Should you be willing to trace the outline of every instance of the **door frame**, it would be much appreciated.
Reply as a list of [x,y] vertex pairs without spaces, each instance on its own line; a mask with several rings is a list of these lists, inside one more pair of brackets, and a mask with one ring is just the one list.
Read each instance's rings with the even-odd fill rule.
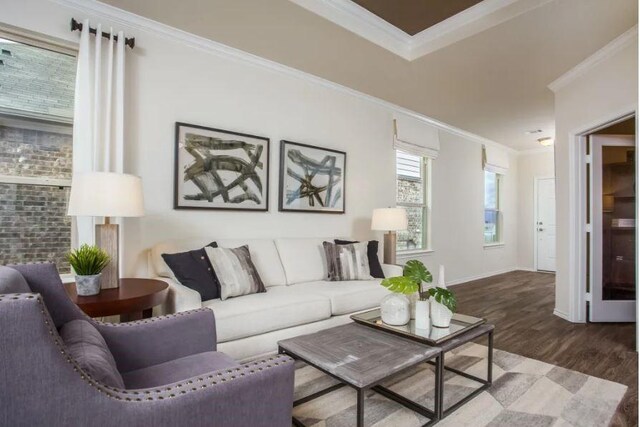
[[[586,172],[585,162],[587,137],[590,134],[635,116],[636,120],[636,145],[638,140],[638,125],[637,106],[633,105],[599,118],[584,126],[569,132],[568,139],[570,144],[569,167],[569,189],[574,191],[569,191],[569,286],[570,292],[569,313],[561,313],[554,309],[554,313],[572,322],[579,323],[586,323],[587,316],[586,303],[587,270],[586,255]],[[636,176],[640,176],[638,163],[640,151],[636,149]],[[636,344],[640,336],[640,328],[636,328],[637,333]],[[637,284],[640,273],[640,269],[637,269],[636,276]],[[638,229],[636,235],[636,246],[638,251]],[[636,312],[636,323],[639,317]],[[636,298],[639,292],[636,288]]]
[[554,180],[554,190],[555,188],[555,176],[534,176],[534,193],[533,214],[534,222],[533,226],[534,256],[534,269],[537,273],[538,269],[538,261],[537,257],[538,253],[537,224],[538,208],[538,199],[539,181],[543,180],[552,179]]

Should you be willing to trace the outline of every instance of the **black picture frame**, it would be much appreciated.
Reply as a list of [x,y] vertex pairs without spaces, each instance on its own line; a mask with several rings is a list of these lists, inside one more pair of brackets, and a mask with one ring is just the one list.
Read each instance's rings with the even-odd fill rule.
[[[268,212],[269,208],[269,179],[270,139],[266,137],[181,122],[175,122],[175,149],[174,172],[174,209],[195,210],[210,210]],[[186,200],[184,186],[186,181],[184,177],[186,172],[184,167],[186,162],[180,156],[194,156],[181,146],[181,136],[183,128],[189,128],[200,132],[201,136],[216,134],[232,135],[234,142],[246,142],[250,140],[256,142],[256,149],[260,153],[256,163],[258,166],[253,165],[255,169],[260,167],[261,171],[257,178],[261,185],[264,180],[260,193],[261,201],[256,208],[250,206],[251,198],[256,195],[254,191],[246,190],[244,196],[250,199],[239,202],[231,202],[224,200],[222,204],[216,201],[217,195],[213,197],[214,201],[192,200]],[[242,164],[248,161],[238,158],[238,163]],[[199,195],[187,195],[194,198],[203,196]],[[249,148],[244,151],[250,156]],[[220,150],[226,152],[232,149]],[[214,204],[207,207],[207,203]],[[237,206],[240,202],[244,206]],[[258,147],[264,147],[261,151]],[[244,182],[249,178],[245,178],[242,182]],[[254,181],[254,187],[258,188]]]
[[[280,159],[279,182],[278,209],[281,212],[295,212],[314,213],[337,214],[344,214],[346,211],[346,175],[347,153],[342,151],[285,140],[280,140]],[[315,204],[304,208],[294,207],[288,207],[284,200],[285,200],[287,190],[285,181],[288,175],[288,163],[292,161],[287,157],[288,147],[293,147],[304,150],[308,153],[311,151],[323,152],[329,154],[333,154],[342,159],[341,168],[340,191],[341,205],[341,209],[328,209],[321,206],[316,208]],[[330,193],[325,195],[325,201],[330,197]],[[315,199],[320,202],[318,194]],[[297,198],[302,200],[302,197]]]

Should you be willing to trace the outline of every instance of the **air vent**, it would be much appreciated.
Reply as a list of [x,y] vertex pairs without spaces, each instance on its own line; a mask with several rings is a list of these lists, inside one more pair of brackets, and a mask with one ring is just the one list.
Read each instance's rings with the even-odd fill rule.
[[540,129],[533,129],[535,130],[530,130],[525,132],[525,134],[530,135],[541,133],[544,132]]

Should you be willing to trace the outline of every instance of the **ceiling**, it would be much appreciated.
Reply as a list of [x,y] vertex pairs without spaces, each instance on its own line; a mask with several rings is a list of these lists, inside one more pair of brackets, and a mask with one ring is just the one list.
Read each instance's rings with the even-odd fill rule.
[[436,24],[445,20],[482,1],[483,0],[424,0],[420,1],[414,0],[396,0],[392,1],[384,0],[351,0],[360,6],[410,35],[414,35]]
[[[133,0],[102,0],[105,2],[132,12],[312,74],[410,109],[518,150],[539,149],[536,139],[554,134],[554,97],[547,85],[623,33],[637,24],[637,0],[555,0],[540,2],[538,7],[411,61],[407,60],[372,42],[288,0],[180,0],[157,0],[144,2]],[[542,134],[526,135],[526,130],[543,129]]]

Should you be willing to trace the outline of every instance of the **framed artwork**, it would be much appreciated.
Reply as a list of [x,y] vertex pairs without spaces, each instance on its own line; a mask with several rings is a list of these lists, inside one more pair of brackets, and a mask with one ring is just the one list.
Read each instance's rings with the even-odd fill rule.
[[269,177],[268,163],[269,157],[269,138],[177,122],[176,129],[174,209],[210,209],[264,211],[268,211]]
[[280,161],[279,211],[325,213],[345,213],[345,183],[346,153],[339,151],[282,140],[281,142]]

